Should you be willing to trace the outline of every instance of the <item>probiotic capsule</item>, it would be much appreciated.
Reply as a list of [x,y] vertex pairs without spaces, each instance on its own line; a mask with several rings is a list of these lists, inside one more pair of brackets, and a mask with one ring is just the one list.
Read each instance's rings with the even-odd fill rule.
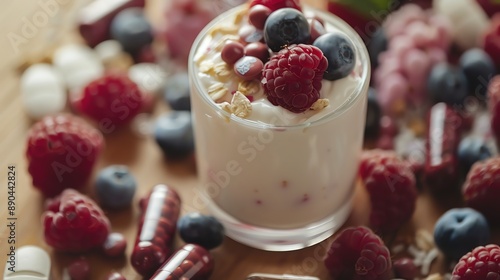
[[67,97],[62,78],[56,70],[49,64],[34,64],[27,69],[23,74],[21,78],[21,93],[23,106],[26,112],[31,118],[38,119],[44,116],[62,111],[66,104]]
[[34,246],[23,246],[16,251],[13,263],[16,268],[8,269],[12,267],[8,260],[4,273],[3,280],[46,280],[50,279],[51,263],[49,255],[41,248]]

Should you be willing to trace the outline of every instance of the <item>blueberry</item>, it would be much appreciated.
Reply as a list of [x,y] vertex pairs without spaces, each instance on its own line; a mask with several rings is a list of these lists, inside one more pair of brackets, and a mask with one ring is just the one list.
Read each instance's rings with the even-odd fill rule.
[[468,85],[466,77],[462,71],[445,62],[434,65],[432,69],[427,82],[428,93],[435,103],[443,102],[452,105],[459,105],[463,103],[468,93]]
[[190,213],[180,218],[177,225],[180,236],[184,242],[197,244],[209,250],[218,246],[222,243],[224,236],[224,229],[221,223],[216,218],[198,213]]
[[173,110],[185,111],[190,111],[191,107],[190,100],[190,91],[189,78],[187,73],[182,72],[172,76],[168,78],[165,84],[164,91],[164,98]]
[[323,76],[323,78],[331,81],[343,78],[349,75],[353,69],[355,64],[356,58],[353,44],[344,35],[337,33],[327,33],[322,35],[315,40],[313,44],[321,50],[328,61],[328,67]]
[[490,228],[484,216],[480,213],[470,208],[455,208],[448,211],[441,216],[435,224],[434,235],[434,240],[438,248],[447,256],[453,259],[457,260],[465,254],[475,248],[475,247],[488,244],[490,240]]
[[310,30],[308,22],[305,16],[299,10],[292,8],[283,8],[277,10],[270,14],[265,23],[264,30],[264,39],[269,48],[275,52],[277,52],[285,46],[293,44],[307,43],[310,39]]
[[124,50],[132,54],[136,54],[145,46],[149,45],[153,40],[153,35],[151,26],[145,16],[142,8],[129,8],[122,11],[113,18],[110,29],[111,37],[120,42]]
[[379,132],[380,128],[380,121],[382,114],[381,109],[376,96],[375,89],[370,87],[368,93],[368,97],[366,117],[365,127],[364,134],[365,138],[373,138],[377,136]]
[[460,163],[465,169],[468,172],[474,163],[488,158],[492,156],[492,153],[486,144],[485,140],[477,136],[469,136],[462,139],[459,145],[458,150],[458,159]]
[[120,165],[112,165],[101,170],[97,176],[95,183],[95,189],[98,200],[103,207],[114,209],[118,209],[126,207],[130,205],[136,190],[136,180],[126,166]]
[[371,65],[373,69],[377,68],[378,64],[378,58],[379,54],[387,50],[388,40],[383,28],[379,27],[375,33],[373,35],[370,40],[367,44],[367,48],[369,53]]
[[191,116],[190,111],[173,111],[162,115],[156,120],[154,131],[155,140],[162,150],[167,158],[174,160],[186,157],[194,151],[194,141]]
[[482,100],[485,100],[487,92],[488,85],[490,80],[496,73],[496,68],[490,56],[483,50],[478,48],[473,48],[475,49],[470,49],[463,53],[460,58],[459,65],[462,70],[467,78],[468,84],[469,93],[474,95]]

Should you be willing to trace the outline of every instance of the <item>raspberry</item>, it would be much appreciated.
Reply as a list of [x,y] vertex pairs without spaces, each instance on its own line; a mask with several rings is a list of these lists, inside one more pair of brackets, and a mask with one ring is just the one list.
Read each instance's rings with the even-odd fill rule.
[[485,216],[491,224],[498,224],[500,220],[500,206],[498,202],[498,197],[500,197],[500,157],[495,157],[474,164],[468,174],[462,189],[462,193],[465,201],[468,206],[477,210]]
[[363,152],[359,169],[359,173],[370,196],[371,205],[370,224],[374,228],[381,231],[390,231],[398,229],[401,225],[410,220],[416,207],[417,191],[415,178],[410,166],[407,162],[399,159],[394,152],[378,150]]
[[391,261],[390,252],[379,237],[369,229],[365,227],[352,227],[343,230],[333,242],[324,260],[324,264],[329,271],[333,279],[376,280],[381,280],[390,279],[391,275]]
[[53,247],[57,250],[69,252],[84,252],[92,249],[101,247],[108,235],[110,230],[110,222],[95,202],[86,196],[73,189],[68,189],[63,191],[61,195],[48,201],[47,208],[42,217],[44,230],[44,237],[47,244]]
[[114,125],[121,125],[126,123],[133,119],[140,111],[142,106],[144,96],[136,84],[125,75],[115,74],[109,74],[89,83],[83,90],[79,100],[75,102],[78,111],[96,121],[100,126],[111,127]]
[[89,125],[81,119],[67,114],[46,117],[34,124],[28,133],[27,148],[26,154],[28,161],[28,170],[32,177],[33,185],[42,192],[45,196],[54,196],[58,194],[66,188],[79,188],[83,186],[91,174],[94,165],[103,146],[103,138],[101,133],[96,129]]
[[293,8],[298,10],[301,11],[300,2],[299,0],[252,0],[250,4],[250,7],[252,7],[259,4],[267,7],[272,11],[274,11],[283,8]]
[[495,280],[500,279],[500,246],[493,244],[490,245],[477,247],[473,250],[462,257],[454,268],[451,280],[470,280],[487,279]]
[[500,103],[500,75],[495,75],[490,81],[487,92],[488,104],[488,108],[490,113],[491,119],[491,128],[493,133],[497,139],[500,139],[500,106],[498,106]]
[[319,99],[322,82],[323,74],[328,65],[328,61],[320,50],[316,47],[310,45],[300,44],[286,47],[270,58],[270,59],[264,66],[262,83],[268,99],[273,105],[278,105],[292,112],[299,113],[309,109],[313,103]]

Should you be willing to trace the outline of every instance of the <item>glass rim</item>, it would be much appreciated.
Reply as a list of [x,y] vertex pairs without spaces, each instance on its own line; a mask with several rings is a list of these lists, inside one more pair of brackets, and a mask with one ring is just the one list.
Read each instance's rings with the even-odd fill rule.
[[188,62],[188,73],[191,85],[196,87],[196,94],[199,94],[204,102],[209,104],[212,109],[220,115],[237,123],[246,126],[254,128],[266,128],[282,130],[285,129],[301,129],[312,126],[319,125],[332,119],[336,118],[352,107],[360,97],[365,90],[366,92],[370,82],[371,69],[368,52],[363,41],[357,32],[343,20],[337,16],[329,12],[306,5],[301,5],[314,12],[327,22],[333,25],[341,31],[345,33],[349,39],[353,42],[358,61],[361,61],[361,81],[354,90],[340,106],[318,119],[311,121],[307,121],[296,124],[286,125],[279,125],[241,118],[224,110],[215,103],[209,96],[197,75],[194,71],[196,69],[194,57],[198,49],[208,33],[214,26],[229,17],[234,13],[244,8],[248,8],[248,4],[242,4],[226,11],[219,15],[204,27],[197,36],[191,47]]

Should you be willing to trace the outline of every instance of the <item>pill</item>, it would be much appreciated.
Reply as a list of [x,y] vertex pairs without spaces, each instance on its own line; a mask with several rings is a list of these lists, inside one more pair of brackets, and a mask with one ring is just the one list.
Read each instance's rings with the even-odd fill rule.
[[14,256],[15,261],[10,261],[11,257],[8,258],[6,263],[3,280],[46,280],[50,279],[51,271],[51,261],[49,255],[42,249],[38,247],[29,245],[18,248],[16,252],[11,252]]
[[122,47],[118,41],[114,40],[106,40],[106,41],[99,43],[94,49],[104,66],[107,70],[111,70],[126,71],[133,65],[133,60],[131,56],[127,53],[123,51]]
[[268,61],[270,57],[269,49],[266,44],[265,44],[261,42],[255,42],[247,44],[244,49],[245,55],[257,57],[259,59],[264,62]]
[[319,280],[319,278],[311,276],[301,276],[286,274],[285,274],[280,275],[276,274],[258,273],[254,273],[247,276],[246,280]]
[[157,64],[153,63],[138,63],[133,65],[129,68],[128,73],[129,78],[137,84],[142,91],[147,93],[158,94],[162,89],[168,74],[164,69]]
[[144,200],[140,203],[141,211],[141,216],[134,248],[131,257],[131,264],[138,273],[145,277],[151,276],[171,254],[171,245],[175,235],[176,225],[180,211],[180,198],[175,190],[165,185],[156,185],[153,189],[146,200]]
[[174,280],[178,279],[193,280],[204,280],[209,278],[214,268],[214,262],[210,253],[202,247],[194,244],[186,244],[178,250],[165,262],[161,266],[149,280]]
[[42,64],[34,64],[24,71],[21,80],[21,89],[22,103],[26,113],[33,119],[39,119],[47,115],[60,112],[65,108],[67,97],[66,92],[62,78],[58,72],[50,65],[41,63]]
[[245,56],[241,58],[234,64],[234,71],[236,75],[247,81],[252,80],[258,78],[261,74],[264,66],[262,61],[259,59],[255,57],[251,56]]
[[90,265],[86,259],[85,258],[81,258],[72,262],[66,269],[67,269],[67,273],[71,280],[85,280],[89,279],[90,275]]

